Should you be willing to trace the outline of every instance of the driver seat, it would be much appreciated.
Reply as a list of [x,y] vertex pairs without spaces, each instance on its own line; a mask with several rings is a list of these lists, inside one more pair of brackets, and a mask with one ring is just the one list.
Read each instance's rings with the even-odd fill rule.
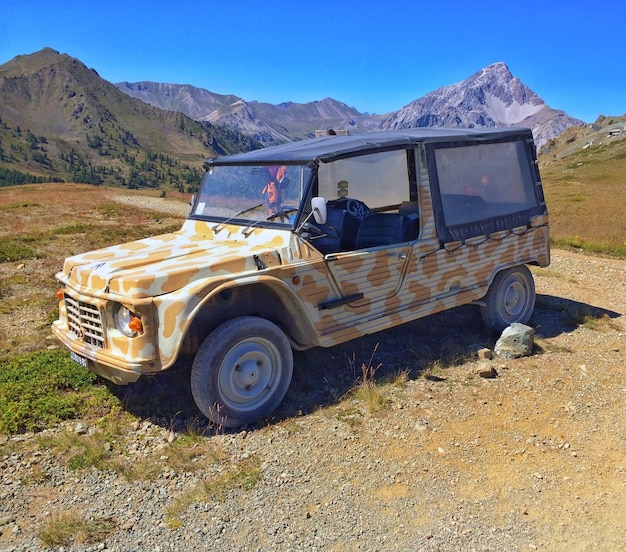
[[355,243],[359,222],[355,216],[344,208],[339,208],[328,201],[327,210],[327,219],[325,224],[316,225],[325,235],[312,239],[311,242],[322,254],[326,254],[352,250],[355,248]]

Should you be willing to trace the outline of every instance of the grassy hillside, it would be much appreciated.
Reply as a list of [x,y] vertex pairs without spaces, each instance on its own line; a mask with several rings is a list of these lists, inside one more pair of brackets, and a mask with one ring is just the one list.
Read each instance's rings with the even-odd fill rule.
[[553,243],[557,246],[568,247],[626,258],[626,116],[618,117],[601,117],[592,125],[571,128],[544,146],[540,152],[539,163],[549,208]]
[[185,192],[199,182],[202,162],[207,157],[251,149],[256,146],[247,138],[235,132],[196,122],[180,113],[161,110],[129,97],[76,59],[48,48],[31,55],[19,56],[0,67],[0,185],[18,184],[40,177],[38,181],[65,181],[95,184],[119,185],[130,188],[176,188]]

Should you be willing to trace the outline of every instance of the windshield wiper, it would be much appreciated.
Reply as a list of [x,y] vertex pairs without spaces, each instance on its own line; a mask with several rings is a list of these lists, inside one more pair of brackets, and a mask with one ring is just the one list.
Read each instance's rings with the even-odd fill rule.
[[[281,217],[281,222],[284,222],[284,219],[288,213],[293,212],[299,209],[294,207],[295,208],[288,208],[284,210],[275,213],[266,217],[265,221],[270,221],[277,217]],[[242,232],[242,233],[246,238],[251,234],[252,230],[262,220],[257,220],[251,224],[246,227]]]
[[220,232],[224,225],[225,225],[231,221],[236,219],[241,216],[253,211],[264,205],[264,202],[254,206],[246,209],[227,219],[219,223],[212,228],[212,231],[216,234]]
[[247,238],[252,232],[255,226],[260,222],[262,221],[258,220],[251,224],[246,226],[244,230],[242,231],[242,235]]
[[285,217],[286,218],[289,213],[295,212],[299,209],[296,207],[292,207],[277,212],[270,215],[265,220],[270,221],[277,217],[280,217],[283,222]]

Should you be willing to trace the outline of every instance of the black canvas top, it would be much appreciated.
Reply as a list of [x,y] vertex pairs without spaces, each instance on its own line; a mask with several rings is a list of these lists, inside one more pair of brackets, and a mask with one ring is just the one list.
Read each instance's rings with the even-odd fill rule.
[[470,129],[425,127],[420,128],[352,135],[331,135],[294,142],[238,154],[207,160],[206,166],[273,163],[278,164],[300,164],[310,162],[327,162],[344,157],[348,157],[362,152],[367,153],[409,147],[420,143],[441,142],[478,142],[513,138],[526,139],[533,138],[530,128],[512,127],[494,129],[476,128]]

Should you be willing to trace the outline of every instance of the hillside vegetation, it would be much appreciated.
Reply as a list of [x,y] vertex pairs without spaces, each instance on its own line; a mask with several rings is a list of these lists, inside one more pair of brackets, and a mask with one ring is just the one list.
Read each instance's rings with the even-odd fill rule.
[[542,148],[539,156],[540,168],[550,215],[552,239],[555,246],[568,247],[625,258],[626,254],[626,116],[616,117],[600,117],[594,124],[570,128]]

